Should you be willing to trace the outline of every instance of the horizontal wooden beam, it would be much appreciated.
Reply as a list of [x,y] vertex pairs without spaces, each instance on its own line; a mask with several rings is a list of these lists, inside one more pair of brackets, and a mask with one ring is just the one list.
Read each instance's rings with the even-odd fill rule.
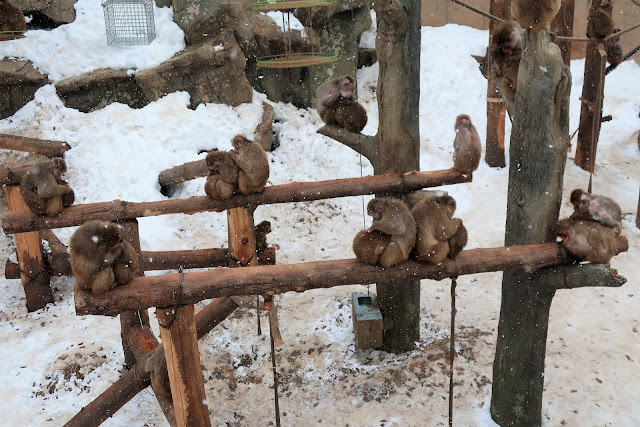
[[158,182],[163,187],[171,186],[177,184],[200,177],[208,176],[209,170],[205,159],[190,162],[162,171],[159,175]]
[[53,159],[46,159],[42,161],[27,165],[18,167],[6,168],[0,168],[0,185],[6,186],[13,185],[20,185],[20,183],[25,174],[36,165],[47,165],[53,167],[64,167],[66,170],[66,164],[64,160],[60,158],[55,158]]
[[64,142],[38,139],[8,134],[0,134],[0,148],[5,149],[30,152],[53,157],[62,157],[66,151],[70,150],[70,146]]
[[299,202],[342,197],[385,193],[389,194],[406,193],[423,188],[469,182],[472,177],[451,169],[436,171],[398,173],[366,177],[301,183],[297,182],[283,185],[267,187],[263,192],[245,196],[236,196],[228,200],[213,200],[206,196],[193,197],[186,199],[175,199],[152,202],[131,203],[117,200],[109,202],[70,206],[54,217],[40,217],[28,212],[8,212],[3,216],[2,227],[5,233],[9,234],[46,229],[76,226],[93,219],[113,221],[172,214],[189,214],[208,211],[223,211],[231,208],[269,204]]
[[81,315],[91,314],[116,315],[122,311],[195,303],[204,299],[227,296],[276,294],[293,291],[300,292],[313,289],[407,279],[430,279],[437,280],[462,275],[505,270],[528,272],[542,267],[570,263],[574,259],[557,243],[538,244],[462,251],[454,260],[448,259],[438,265],[409,261],[386,269],[362,263],[354,259],[347,260],[321,261],[287,265],[247,267],[238,269],[220,268],[197,272],[135,278],[130,284],[118,287],[97,297],[76,287],[75,294],[76,314]]
[[[228,266],[228,249],[224,248],[212,248],[208,249],[177,251],[165,251],[161,252],[141,251],[140,262],[144,271],[165,270],[177,269],[181,267],[184,269],[205,268],[224,266]],[[57,258],[52,258],[51,254],[47,254],[47,258],[49,263],[49,272],[51,276],[71,276],[70,264],[68,261],[68,268],[63,262],[51,262]],[[261,265],[272,265],[276,263],[276,248],[268,248],[262,253],[258,254],[258,263]],[[20,270],[18,264],[8,260],[5,265],[5,279],[20,279]],[[62,258],[56,251],[57,257]]]

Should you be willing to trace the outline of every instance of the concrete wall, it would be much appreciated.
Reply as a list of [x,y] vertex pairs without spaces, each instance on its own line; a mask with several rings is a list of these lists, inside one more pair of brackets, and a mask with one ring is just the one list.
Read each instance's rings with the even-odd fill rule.
[[[422,25],[429,26],[440,26],[450,23],[465,25],[481,29],[488,29],[489,23],[488,19],[449,0],[423,0],[422,7]],[[640,7],[636,5],[630,0],[617,0],[614,4],[614,22],[617,28],[625,29],[640,22]],[[591,0],[575,0],[574,37],[585,37],[586,27],[586,20]],[[640,27],[622,36],[621,40],[625,54],[640,44]],[[466,3],[484,11],[489,12],[489,0],[465,0]],[[574,42],[571,55],[575,59],[584,57],[584,51],[585,43]],[[640,64],[640,51],[631,58]]]

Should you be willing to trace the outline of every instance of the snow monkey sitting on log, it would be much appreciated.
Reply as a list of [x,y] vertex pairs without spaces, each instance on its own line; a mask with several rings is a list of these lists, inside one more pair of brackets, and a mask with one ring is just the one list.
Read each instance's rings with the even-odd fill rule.
[[33,213],[40,216],[54,216],[62,212],[63,208],[69,206],[74,203],[75,196],[73,191],[61,177],[66,170],[66,165],[61,161],[56,161],[55,166],[47,165],[37,165],[30,169],[22,179],[20,186],[23,197],[26,204]]
[[79,227],[71,237],[69,249],[71,260],[72,271],[80,288],[96,294],[101,294],[117,286],[130,282],[136,275],[139,265],[138,255],[132,245],[124,241],[120,227],[114,223],[97,220],[92,220]]
[[561,0],[513,0],[511,7],[512,14],[524,29],[531,29],[537,33],[547,25],[555,16],[558,12],[561,6]]
[[475,127],[472,123],[469,116],[465,114],[462,114],[457,116],[454,128],[455,128],[456,134],[453,145],[454,149],[453,160],[455,169],[465,174],[470,174],[478,168],[481,156],[482,147],[478,133]]
[[238,192],[243,195],[248,195],[262,191],[265,187],[269,176],[269,163],[267,155],[259,144],[250,140],[243,135],[236,135],[232,140],[233,150],[226,152],[212,152],[207,155],[207,163],[211,171],[205,185],[205,191],[210,198],[217,199],[227,199]]
[[354,240],[353,247],[354,252],[359,260],[373,264],[377,263],[386,268],[408,260],[416,240],[416,226],[415,221],[408,207],[403,201],[392,198],[373,198],[367,206],[367,213],[374,218],[369,230],[359,232]]
[[494,79],[501,85],[501,94],[510,100],[514,102],[517,85],[517,81],[519,66],[522,55],[522,38],[524,30],[516,21],[503,21],[495,27],[491,37],[488,49],[488,55],[491,59],[492,66],[490,70]]
[[26,30],[26,22],[22,10],[18,7],[8,0],[0,0],[0,41],[17,39],[21,37],[23,32]]
[[367,122],[367,116],[366,111],[362,105],[353,99],[353,95],[355,91],[355,81],[352,76],[347,75],[329,80],[321,84],[318,88],[316,93],[317,103],[317,111],[321,118],[327,125],[331,125],[343,128],[351,132],[361,132]]
[[585,261],[593,263],[608,263],[612,257],[620,253],[628,250],[628,241],[626,237],[622,235],[618,235],[614,230],[595,221],[567,219],[556,221],[554,228],[554,232],[562,239],[562,246],[572,254]]
[[588,220],[595,221],[603,225],[612,228],[618,235],[622,230],[622,226],[621,222],[622,218],[621,209],[619,205],[612,199],[608,197],[600,195],[593,195],[580,189],[575,189],[571,194],[570,201],[574,206],[574,212],[570,218],[574,220]]
[[445,260],[447,256],[455,257],[467,243],[467,232],[462,223],[462,219],[452,218],[456,208],[456,202],[450,195],[432,198],[426,198],[415,205],[411,211],[417,224],[417,240],[412,256],[415,260],[436,264]]

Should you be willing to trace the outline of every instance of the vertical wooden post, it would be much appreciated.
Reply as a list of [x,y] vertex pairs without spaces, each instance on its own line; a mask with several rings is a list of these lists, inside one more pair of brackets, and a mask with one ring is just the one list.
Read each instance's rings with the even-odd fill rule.
[[[556,33],[559,36],[573,37],[574,18],[575,8],[575,0],[563,0],[559,12],[551,23],[551,31]],[[570,64],[572,52],[572,41],[564,41],[556,40],[555,42],[560,48],[562,54],[563,60],[566,65]]]
[[255,234],[254,227],[253,210],[249,208],[242,208],[227,209],[228,229],[228,242],[230,261],[230,266],[237,264],[241,266],[253,266],[258,265],[258,261],[255,248]]
[[[48,271],[45,265],[39,232],[15,233],[16,249],[21,278],[26,296],[26,302],[27,310],[30,312],[43,308],[45,305],[54,301],[50,283],[50,279]],[[7,186],[5,189],[5,197],[9,210],[14,211],[20,211],[29,210],[25,203],[20,190],[19,186]]]
[[[488,72],[487,103],[487,125],[485,155],[485,160],[488,165],[492,167],[506,167],[505,152],[505,129],[506,107],[491,76]],[[505,19],[510,19],[510,0],[490,0],[490,13],[498,17]],[[490,21],[490,37],[493,32],[496,22]],[[487,63],[488,71],[492,66],[491,57],[487,57]]]
[[177,426],[182,427],[211,427],[198,348],[194,305],[187,305],[167,308],[157,308],[156,313],[160,326],[160,333],[165,353]]
[[[639,229],[640,227],[640,197],[639,195],[638,206],[636,217],[636,225]],[[640,142],[640,136],[639,138],[639,144]]]
[[606,53],[602,44],[595,41],[587,42],[584,81],[583,87],[580,120],[577,146],[575,160],[575,164],[585,170],[590,172],[594,171],[597,148],[601,124],[606,60]]
[[[136,357],[129,347],[127,341],[131,328],[149,328],[150,324],[147,310],[131,311],[120,313],[121,332],[121,336],[124,354],[125,365],[128,369],[136,365]],[[131,244],[139,255],[141,250],[140,245],[138,221],[134,220],[126,221],[121,224],[123,236],[127,242]],[[142,268],[142,263],[139,263],[139,269],[136,276],[144,276],[144,271]]]

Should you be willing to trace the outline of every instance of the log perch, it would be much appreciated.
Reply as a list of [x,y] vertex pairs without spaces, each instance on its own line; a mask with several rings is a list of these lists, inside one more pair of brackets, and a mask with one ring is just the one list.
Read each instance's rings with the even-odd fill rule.
[[45,140],[8,134],[0,134],[0,148],[10,150],[23,151],[40,154],[52,157],[61,157],[71,148],[67,143],[60,141]]
[[72,274],[71,268],[70,257],[69,253],[66,247],[51,230],[45,229],[38,232],[41,239],[47,241],[50,250],[46,251],[45,252],[50,273],[55,272],[55,275],[60,276],[64,275],[66,276]]
[[107,221],[118,221],[144,217],[182,213],[187,214],[209,211],[224,211],[232,208],[268,204],[299,202],[342,197],[386,193],[391,194],[411,192],[422,188],[469,182],[472,178],[452,169],[438,171],[397,173],[375,176],[301,183],[297,182],[283,185],[267,187],[263,192],[245,196],[235,196],[228,200],[213,200],[206,196],[138,203],[116,200],[109,202],[70,206],[54,217],[41,217],[25,212],[8,212],[3,217],[3,230],[8,234],[81,225],[85,222],[96,219]]
[[58,167],[63,166],[66,170],[66,164],[64,160],[60,158],[56,158],[52,159],[47,159],[43,161],[29,165],[11,168],[0,168],[0,184],[5,186],[16,185],[20,185],[20,183],[25,174],[32,168],[37,165],[46,165],[52,167]]
[[167,187],[200,177],[204,177],[208,175],[209,169],[204,159],[190,162],[162,171],[159,175],[158,181],[161,187]]
[[288,265],[262,266],[243,268],[218,268],[207,271],[139,278],[134,279],[130,284],[118,287],[99,296],[95,296],[76,287],[74,295],[77,314],[116,315],[122,311],[194,303],[204,299],[226,296],[277,294],[293,291],[298,292],[314,289],[346,285],[364,284],[407,279],[430,279],[437,280],[467,274],[507,270],[512,271],[529,271],[548,266],[571,263],[574,258],[556,243],[537,244],[485,249],[463,250],[454,260],[448,259],[438,265],[409,261],[386,269],[361,263],[354,259],[330,261],[320,261]]

